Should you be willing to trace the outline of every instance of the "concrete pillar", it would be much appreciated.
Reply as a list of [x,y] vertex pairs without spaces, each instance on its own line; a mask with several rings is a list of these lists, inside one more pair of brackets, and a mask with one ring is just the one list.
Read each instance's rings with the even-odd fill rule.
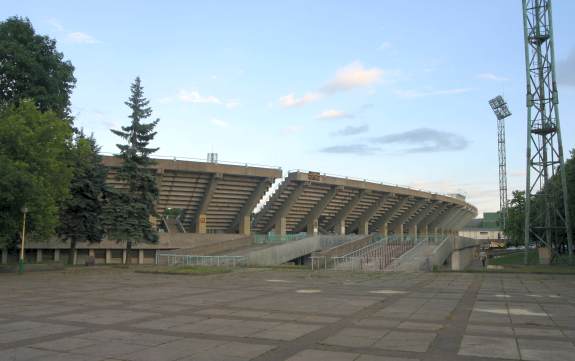
[[409,236],[413,239],[417,238],[418,229],[417,224],[414,224],[409,227],[408,232]]
[[280,235],[286,235],[287,231],[287,218],[285,217],[280,217],[275,225],[275,229],[274,230],[275,234]]
[[243,216],[240,218],[239,225],[239,233],[245,235],[250,235],[251,233],[251,218],[248,214],[248,216]]
[[402,240],[404,239],[404,228],[403,224],[399,224],[399,225],[395,227],[394,232],[394,233],[397,238],[397,239]]
[[55,249],[54,252],[54,256],[53,261],[56,262],[60,262],[60,249]]
[[122,251],[122,264],[126,264],[127,256],[127,251],[128,250],[124,249]]
[[138,264],[140,265],[144,264],[144,249],[139,249],[138,252]]
[[111,251],[110,249],[106,249],[105,252],[105,264],[111,264],[112,262],[112,256]]
[[368,235],[369,233],[369,222],[367,221],[360,221],[359,224],[359,234],[362,235]]
[[388,224],[386,223],[379,228],[378,233],[384,237],[387,237],[388,235]]
[[43,254],[42,249],[37,249],[36,254],[36,263],[41,263],[43,259]]
[[418,231],[420,236],[423,238],[427,238],[429,235],[429,227],[430,226],[426,225],[422,227],[418,227]]
[[307,235],[310,236],[315,236],[319,234],[319,228],[318,219],[312,219],[314,220],[310,220],[307,225]]
[[89,257],[94,257],[95,259],[95,250],[93,249],[89,249],[88,254]]
[[203,234],[207,233],[207,216],[204,214],[199,214],[196,223],[196,233]]
[[1,264],[7,264],[8,257],[8,253],[7,249],[3,248],[2,250],[1,248]]
[[335,224],[335,233],[339,235],[345,235],[346,233],[346,225],[345,220],[343,220]]
[[78,253],[77,249],[74,249],[73,253],[73,257],[72,264],[75,265],[77,264]]

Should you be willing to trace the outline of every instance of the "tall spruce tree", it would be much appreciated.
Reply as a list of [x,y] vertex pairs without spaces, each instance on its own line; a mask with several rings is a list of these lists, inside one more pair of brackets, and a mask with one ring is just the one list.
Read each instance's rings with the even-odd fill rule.
[[86,137],[81,130],[76,136],[70,152],[70,161],[73,171],[73,177],[70,184],[70,197],[64,201],[60,211],[60,224],[58,228],[58,234],[64,240],[69,240],[71,245],[68,262],[72,264],[77,242],[81,241],[100,242],[104,235],[102,222],[103,214],[103,198],[106,187],[107,168],[102,164],[102,158],[99,154],[99,149],[93,136]]
[[150,222],[150,217],[155,215],[155,204],[159,194],[154,171],[150,167],[155,163],[149,156],[160,148],[148,148],[156,133],[154,129],[160,119],[144,124],[144,120],[150,117],[152,112],[149,102],[144,96],[141,80],[137,77],[131,87],[131,95],[125,104],[131,109],[130,124],[112,132],[125,140],[126,144],[116,144],[121,153],[116,156],[122,160],[122,165],[118,171],[118,178],[126,183],[126,190],[113,190],[107,194],[107,219],[106,224],[108,237],[121,241],[126,241],[127,255],[127,263],[131,263],[131,250],[133,242],[157,242],[158,236]]

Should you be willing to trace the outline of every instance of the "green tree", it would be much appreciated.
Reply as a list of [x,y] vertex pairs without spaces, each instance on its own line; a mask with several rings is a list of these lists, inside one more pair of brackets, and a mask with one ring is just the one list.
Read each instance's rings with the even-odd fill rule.
[[[132,243],[140,241],[151,242],[157,242],[158,236],[150,222],[150,217],[155,216],[155,205],[159,192],[156,182],[155,173],[151,168],[154,163],[150,155],[158,150],[158,148],[150,148],[149,144],[157,133],[153,130],[159,121],[159,118],[149,123],[143,121],[151,116],[153,110],[149,106],[149,102],[144,96],[143,89],[139,76],[131,86],[131,95],[125,104],[131,109],[131,124],[112,131],[127,143],[117,145],[120,151],[119,157],[122,161],[122,165],[118,171],[118,179],[125,182],[126,188],[113,191],[107,194],[107,220],[106,224],[108,237],[126,241],[128,253],[130,255]],[[132,259],[129,255],[127,263]]]
[[103,212],[103,198],[106,187],[107,170],[102,161],[102,157],[98,154],[99,149],[93,136],[86,137],[81,130],[76,136],[69,155],[73,173],[73,177],[70,184],[70,195],[63,203],[60,214],[60,224],[58,228],[58,234],[64,240],[70,240],[69,264],[73,262],[73,255],[78,241],[101,242],[104,233],[102,224]]
[[525,211],[525,191],[513,191],[511,200],[510,200],[508,209],[506,226],[504,232],[511,243],[516,246],[524,244],[524,233]]
[[55,41],[46,36],[37,35],[32,25],[28,19],[16,17],[11,17],[0,23],[0,108],[4,108],[13,104],[17,105],[26,99],[32,99],[40,111],[53,111],[60,117],[70,121],[70,96],[76,82],[73,65],[68,61],[63,61],[63,54],[57,51]]
[[32,238],[43,239],[53,235],[58,223],[59,204],[68,194],[68,189],[72,173],[67,161],[68,150],[72,131],[68,125],[52,112],[41,113],[31,102],[22,101],[19,107],[11,106],[0,111],[0,242],[11,246],[18,239],[22,216],[20,210],[25,206],[29,209],[27,227]]

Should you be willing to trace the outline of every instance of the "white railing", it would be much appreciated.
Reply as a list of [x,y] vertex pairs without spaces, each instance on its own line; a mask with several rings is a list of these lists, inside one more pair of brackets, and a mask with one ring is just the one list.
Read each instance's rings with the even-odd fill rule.
[[328,256],[311,256],[311,266],[312,270],[341,270],[357,272],[396,271],[401,258],[416,248],[422,246],[431,246],[444,244],[445,236],[411,237],[400,238],[392,236],[379,238],[375,236],[374,241],[364,247],[349,253],[343,256],[332,257]]
[[242,267],[247,265],[247,258],[244,256],[213,256],[191,255],[182,255],[163,253],[157,253],[155,259],[155,265],[182,266],[208,266],[231,267]]

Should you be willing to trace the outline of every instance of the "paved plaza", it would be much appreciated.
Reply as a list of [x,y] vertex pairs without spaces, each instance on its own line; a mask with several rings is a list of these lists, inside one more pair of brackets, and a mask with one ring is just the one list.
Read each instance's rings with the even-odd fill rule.
[[0,360],[159,361],[191,360],[232,361],[248,360],[265,361],[305,361],[310,360],[351,361],[454,360],[575,360],[575,276],[447,273],[386,274],[313,273],[307,271],[254,269],[207,276],[142,274],[128,270],[102,267],[75,271],[34,272],[23,275],[0,274]]

